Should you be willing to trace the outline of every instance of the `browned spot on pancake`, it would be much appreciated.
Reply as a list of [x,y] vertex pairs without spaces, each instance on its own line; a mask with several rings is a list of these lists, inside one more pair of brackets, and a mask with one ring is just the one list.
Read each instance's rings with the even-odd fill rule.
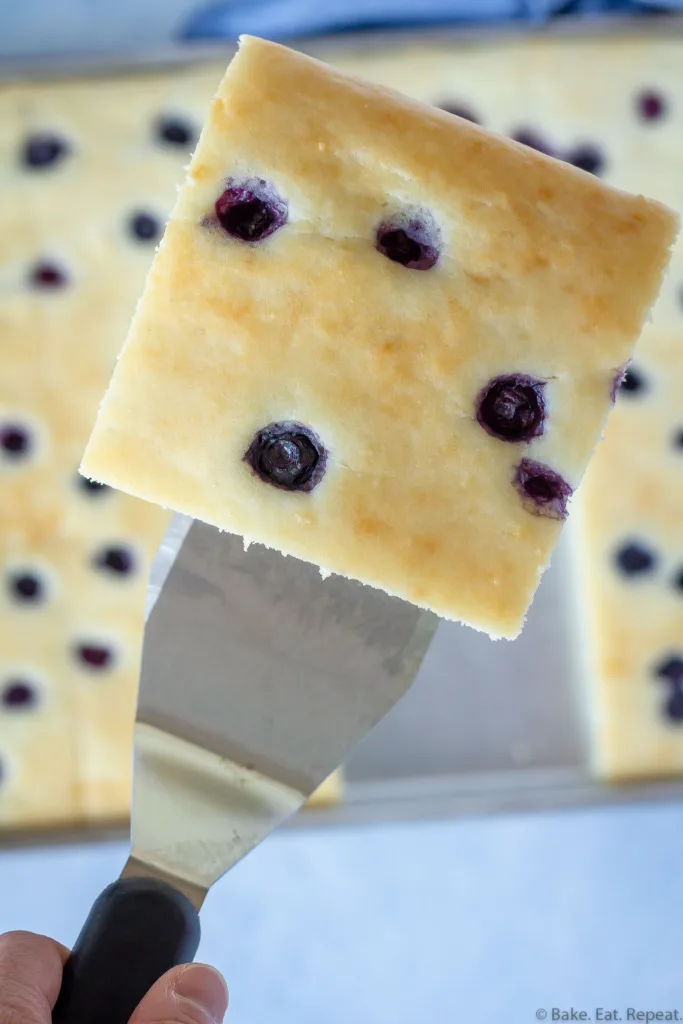
[[354,530],[360,537],[367,538],[376,538],[386,531],[386,527],[384,523],[374,517],[366,516],[358,516],[354,523]]
[[550,261],[548,255],[542,252],[538,251],[530,258],[530,269],[536,270],[545,269],[549,266]]
[[418,556],[427,557],[433,556],[441,549],[441,542],[432,536],[418,536],[413,539],[412,545],[415,552]]
[[616,227],[617,234],[631,234],[639,230],[644,222],[644,218],[639,214],[633,214],[629,219],[621,221]]

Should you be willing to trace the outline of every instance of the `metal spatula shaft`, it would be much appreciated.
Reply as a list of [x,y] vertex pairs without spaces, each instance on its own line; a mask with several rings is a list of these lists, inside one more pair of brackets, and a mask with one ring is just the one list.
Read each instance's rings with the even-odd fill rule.
[[194,955],[199,934],[196,914],[210,885],[303,804],[352,748],[401,697],[413,681],[436,626],[436,617],[381,592],[340,577],[323,578],[316,567],[258,546],[246,549],[241,539],[176,516],[152,568],[135,735],[135,760],[131,854],[119,880],[97,900],[65,971],[65,988],[55,1012],[54,1024],[126,1024],[138,997],[170,966]]

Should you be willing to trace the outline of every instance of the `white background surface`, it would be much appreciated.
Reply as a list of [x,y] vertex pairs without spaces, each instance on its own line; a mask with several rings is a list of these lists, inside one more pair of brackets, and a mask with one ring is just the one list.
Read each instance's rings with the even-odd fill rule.
[[[215,886],[202,913],[204,938],[198,955],[224,971],[231,987],[232,1006],[227,1019],[237,1024],[532,1024],[538,1007],[644,1009],[683,1009],[683,856],[683,812],[679,806],[640,808],[343,831],[283,833],[272,838]],[[47,932],[71,944],[95,896],[121,870],[126,850],[120,845],[0,855],[0,930],[21,927]]]

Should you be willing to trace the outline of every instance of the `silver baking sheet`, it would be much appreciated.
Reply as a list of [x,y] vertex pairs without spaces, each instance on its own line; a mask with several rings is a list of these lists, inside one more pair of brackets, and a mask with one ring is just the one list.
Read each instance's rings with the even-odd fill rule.
[[[336,807],[300,812],[288,827],[312,827],[554,809],[640,801],[682,800],[683,779],[605,785],[591,775],[588,705],[580,669],[581,634],[574,606],[571,523],[563,536],[534,601],[522,636],[514,642],[492,641],[476,630],[442,622],[416,681],[406,696],[357,748],[346,764],[346,800]],[[136,71],[230,58],[235,45],[229,42],[166,48],[158,52],[44,57],[0,62],[0,80]],[[336,49],[386,49],[402,45],[491,40],[521,32],[487,28],[462,31],[367,33],[362,35],[292,42],[302,50],[331,57]],[[664,16],[641,19],[606,19],[580,23],[565,19],[537,30],[542,33],[581,36],[607,33],[683,35],[683,16]],[[126,834],[126,823],[115,822],[95,828],[51,829],[0,834],[0,846],[120,839]]]
[[630,801],[682,799],[683,780],[646,781],[632,784],[605,784],[595,779],[590,765],[590,718],[581,654],[583,639],[575,605],[576,593],[572,562],[573,538],[570,524],[566,528],[530,610],[523,634],[515,641],[493,641],[470,628],[442,622],[416,681],[406,696],[359,746],[347,763],[348,793],[345,806],[315,813],[315,821],[364,822],[395,819],[430,818],[509,811],[552,809]]
[[[591,777],[589,723],[579,655],[582,639],[574,607],[571,522],[565,531],[533,603],[522,635],[515,641],[492,641],[483,634],[456,624],[442,622],[412,689],[361,743],[346,763],[346,799],[335,807],[301,811],[286,827],[311,828],[485,815],[493,813],[562,810],[584,806],[683,799],[683,780],[661,780],[630,784],[606,785]],[[115,822],[98,827],[7,833],[0,837],[0,847],[123,839],[127,824]]]

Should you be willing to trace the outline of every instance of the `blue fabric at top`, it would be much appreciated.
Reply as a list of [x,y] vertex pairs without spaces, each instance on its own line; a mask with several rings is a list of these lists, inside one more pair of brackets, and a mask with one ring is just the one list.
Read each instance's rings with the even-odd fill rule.
[[233,37],[243,32],[278,38],[375,27],[411,26],[449,23],[468,23],[515,20],[540,21],[558,14],[570,14],[579,16],[660,10],[683,10],[683,0],[223,0],[200,9],[187,26],[183,36],[191,39]]

